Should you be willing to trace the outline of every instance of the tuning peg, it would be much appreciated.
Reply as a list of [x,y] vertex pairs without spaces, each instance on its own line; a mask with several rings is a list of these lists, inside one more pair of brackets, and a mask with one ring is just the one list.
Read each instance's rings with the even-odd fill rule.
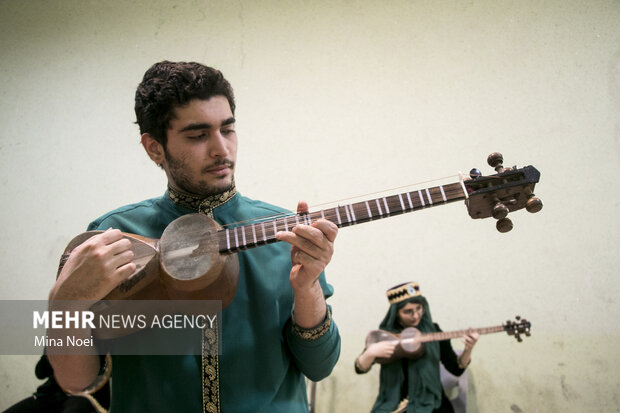
[[492,211],[492,216],[496,219],[501,219],[505,218],[508,214],[509,210],[502,202],[497,202],[493,208]]
[[476,168],[472,168],[469,173],[470,177],[470,178],[475,179],[481,176],[482,176],[482,174],[480,170]]
[[487,159],[488,164],[495,169],[497,173],[501,173],[504,172],[504,168],[502,164],[503,162],[503,156],[502,154],[498,152],[494,152],[489,155]]
[[533,195],[532,193],[526,202],[526,210],[531,213],[535,213],[540,211],[542,209],[543,205],[542,201],[538,198]]
[[513,224],[511,220],[509,218],[505,217],[498,220],[496,224],[496,227],[499,232],[504,233],[508,232],[513,229]]

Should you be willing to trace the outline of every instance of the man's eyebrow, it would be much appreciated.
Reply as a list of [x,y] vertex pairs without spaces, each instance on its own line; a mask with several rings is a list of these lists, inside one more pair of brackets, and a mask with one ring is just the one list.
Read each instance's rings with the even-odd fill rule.
[[[204,123],[194,123],[187,125],[178,131],[180,132],[191,131],[196,130],[209,129],[213,126],[211,124],[202,122]],[[221,126],[225,126],[227,125],[234,124],[235,123],[235,119],[234,117],[230,117],[225,120],[221,123]]]

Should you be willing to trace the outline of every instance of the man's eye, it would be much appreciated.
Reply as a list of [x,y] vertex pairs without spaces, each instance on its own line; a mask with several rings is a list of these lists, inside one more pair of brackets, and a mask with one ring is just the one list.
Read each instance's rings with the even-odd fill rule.
[[224,131],[223,129],[221,133],[224,135],[230,135],[235,133],[235,130],[233,129],[225,129]]
[[196,140],[200,140],[206,138],[206,134],[204,133],[199,134],[201,135],[188,136],[189,139]]

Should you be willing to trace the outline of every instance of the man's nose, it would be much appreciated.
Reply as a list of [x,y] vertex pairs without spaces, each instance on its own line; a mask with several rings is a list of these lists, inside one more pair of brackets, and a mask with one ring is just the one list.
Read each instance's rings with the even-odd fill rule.
[[215,158],[222,157],[226,157],[229,155],[229,151],[227,141],[224,137],[219,131],[215,131],[210,139],[208,148],[209,156]]

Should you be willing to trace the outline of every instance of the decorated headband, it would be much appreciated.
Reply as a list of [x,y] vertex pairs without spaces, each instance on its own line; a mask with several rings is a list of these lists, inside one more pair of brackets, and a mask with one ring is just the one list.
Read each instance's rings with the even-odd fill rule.
[[419,284],[416,282],[409,282],[407,283],[400,284],[389,289],[386,292],[387,297],[390,304],[394,304],[403,301],[412,297],[419,296],[421,295]]

